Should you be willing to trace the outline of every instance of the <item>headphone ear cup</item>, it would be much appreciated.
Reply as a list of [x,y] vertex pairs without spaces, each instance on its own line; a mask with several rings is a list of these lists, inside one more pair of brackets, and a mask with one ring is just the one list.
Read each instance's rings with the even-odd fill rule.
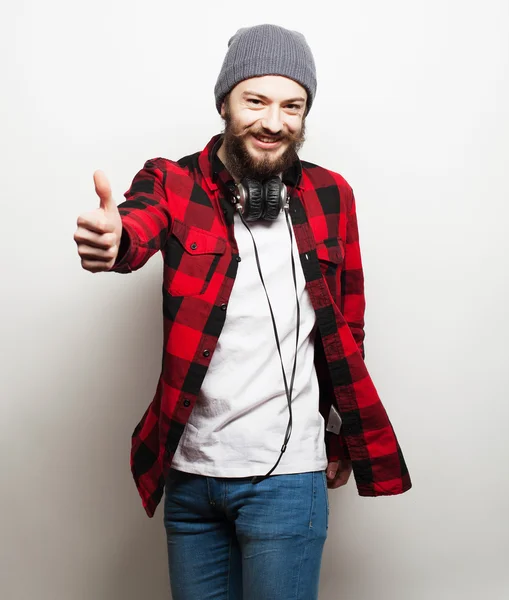
[[246,191],[246,203],[244,213],[244,218],[248,221],[254,221],[260,219],[264,213],[264,209],[263,205],[264,201],[264,189],[261,183],[254,179],[246,177],[242,181],[241,183],[244,187]]
[[282,199],[283,183],[280,178],[276,176],[269,179],[264,182],[264,195],[265,197],[263,218],[270,221],[275,220],[278,216],[282,208]]

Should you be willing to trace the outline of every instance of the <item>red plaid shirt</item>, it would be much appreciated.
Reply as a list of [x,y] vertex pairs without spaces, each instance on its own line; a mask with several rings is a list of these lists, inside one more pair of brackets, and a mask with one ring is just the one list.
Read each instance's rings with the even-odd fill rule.
[[[205,377],[224,323],[240,257],[234,236],[231,203],[226,199],[226,185],[231,178],[216,154],[222,136],[214,136],[204,150],[175,162],[162,158],[150,159],[135,177],[119,208],[124,228],[119,256],[113,270],[126,274],[142,267],[153,254],[160,250],[164,260],[163,304],[164,322],[164,343],[162,369],[154,399],[134,431],[132,439],[131,469],[146,512],[152,517],[161,498],[172,459]],[[325,441],[329,460],[347,457],[351,459],[358,492],[362,496],[392,495],[402,493],[411,487],[410,477],[394,431],[364,363],[364,284],[353,190],[340,175],[308,162],[298,161],[283,175],[291,194],[290,213],[307,289],[317,320],[315,363],[320,384],[320,411],[327,423],[331,402],[340,413],[343,423],[339,435],[327,432]],[[238,376],[232,368],[232,377]]]

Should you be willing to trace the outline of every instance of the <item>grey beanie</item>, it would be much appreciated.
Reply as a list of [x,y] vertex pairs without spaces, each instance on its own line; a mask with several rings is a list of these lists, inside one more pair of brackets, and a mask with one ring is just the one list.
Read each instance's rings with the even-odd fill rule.
[[317,84],[315,62],[310,48],[302,34],[279,26],[268,24],[264,24],[246,28],[240,28],[229,41],[227,53],[214,89],[217,111],[221,112],[221,106],[225,96],[240,82],[251,77],[270,75],[281,75],[294,80],[303,86],[308,93],[307,110],[308,112],[315,97]]

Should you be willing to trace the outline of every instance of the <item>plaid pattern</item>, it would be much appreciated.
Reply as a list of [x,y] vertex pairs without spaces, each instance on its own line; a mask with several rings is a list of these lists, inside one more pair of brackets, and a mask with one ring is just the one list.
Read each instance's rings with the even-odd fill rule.
[[[215,154],[222,137],[215,135],[203,151],[183,158],[177,162],[161,158],[149,160],[135,177],[119,208],[124,228],[121,249],[113,271],[128,273],[142,267],[154,253],[161,250],[164,261],[163,302],[164,324],[164,343],[162,369],[154,399],[134,431],[132,439],[131,469],[146,512],[152,517],[161,498],[173,456],[204,379],[225,320],[230,296],[240,259],[233,235],[232,206],[225,198],[230,176]],[[296,164],[283,175],[291,194],[290,213],[308,291],[317,319],[315,362],[320,384],[320,411],[327,421],[332,402],[344,420],[340,434],[325,433],[329,461],[348,456],[351,460],[358,493],[362,496],[395,495],[411,488],[410,477],[394,431],[364,363],[364,286],[354,196],[351,188],[341,176],[311,163],[296,160]]]

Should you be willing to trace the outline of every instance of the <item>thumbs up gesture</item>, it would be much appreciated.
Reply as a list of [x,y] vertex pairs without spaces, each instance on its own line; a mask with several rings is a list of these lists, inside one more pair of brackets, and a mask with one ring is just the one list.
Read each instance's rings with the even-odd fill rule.
[[85,213],[79,216],[77,222],[77,229],[74,235],[74,239],[77,245],[83,269],[93,272],[109,271],[115,262],[119,249],[122,230],[122,222],[116,203],[112,197],[111,188],[106,175],[101,171],[95,171],[94,176],[95,190],[99,198],[99,208],[91,212]]

